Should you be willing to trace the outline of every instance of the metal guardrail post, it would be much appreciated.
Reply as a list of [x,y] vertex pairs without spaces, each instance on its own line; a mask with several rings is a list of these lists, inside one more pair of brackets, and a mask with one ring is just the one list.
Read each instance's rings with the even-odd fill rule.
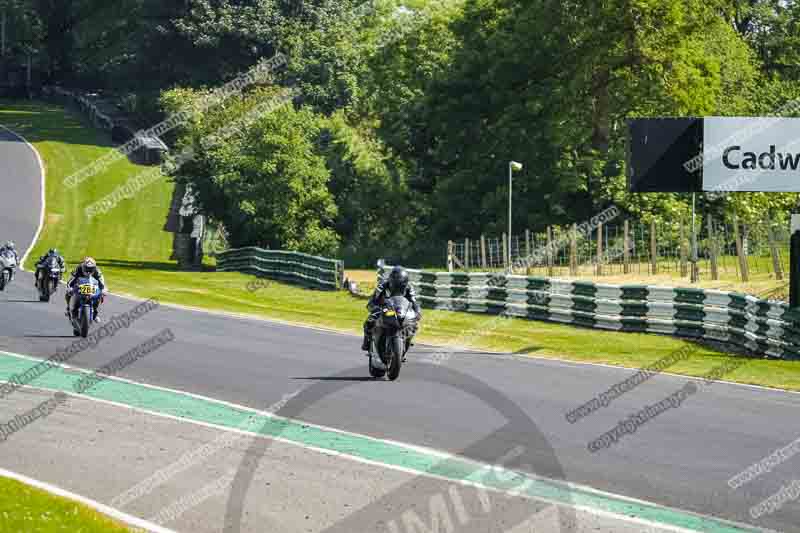
[[790,228],[791,232],[790,245],[790,307],[795,308],[800,307],[800,214],[791,214],[791,224]]

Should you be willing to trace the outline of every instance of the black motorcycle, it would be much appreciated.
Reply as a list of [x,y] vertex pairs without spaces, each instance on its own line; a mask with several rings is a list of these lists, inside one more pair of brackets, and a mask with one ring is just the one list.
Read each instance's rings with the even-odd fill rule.
[[387,376],[389,380],[397,380],[402,364],[405,360],[405,356],[417,331],[418,323],[418,316],[410,302],[404,296],[393,296],[386,299],[373,331],[369,362],[370,375],[377,378]]
[[56,294],[63,272],[56,257],[50,257],[46,259],[44,264],[38,267],[37,278],[37,288],[39,292],[39,300],[42,302],[49,302],[51,297]]

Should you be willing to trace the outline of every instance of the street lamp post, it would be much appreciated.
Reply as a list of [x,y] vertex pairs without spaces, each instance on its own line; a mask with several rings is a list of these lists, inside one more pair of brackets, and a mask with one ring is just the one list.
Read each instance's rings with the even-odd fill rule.
[[521,163],[512,160],[509,163],[509,189],[508,212],[508,235],[507,258],[507,262],[509,273],[513,273],[513,269],[511,261],[512,223],[512,192],[513,172],[522,170],[523,166]]
[[6,35],[7,13],[5,6],[2,11],[2,17],[0,20],[0,56],[5,57],[6,53]]

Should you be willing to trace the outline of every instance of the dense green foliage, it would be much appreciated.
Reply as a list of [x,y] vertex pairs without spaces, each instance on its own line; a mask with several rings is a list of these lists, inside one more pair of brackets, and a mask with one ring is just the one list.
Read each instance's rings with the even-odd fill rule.
[[[514,226],[532,228],[583,220],[614,202],[630,217],[675,217],[689,211],[690,201],[684,194],[632,195],[625,190],[625,120],[636,116],[770,115],[800,94],[800,3],[796,0],[527,0],[381,0],[362,3],[355,0],[193,0],[173,4],[156,0],[0,0],[17,22],[12,40],[40,51],[37,62],[53,82],[100,86],[136,94],[146,108],[149,95],[161,93],[160,108],[167,113],[194,106],[210,90],[280,50],[290,60],[269,89],[263,82],[203,113],[197,112],[175,139],[177,146],[194,146],[199,157],[172,172],[178,181],[193,183],[208,214],[228,227],[234,242],[341,255],[363,265],[382,255],[409,262],[440,263],[444,240],[501,232],[506,225],[507,161],[522,160],[526,168],[515,177]],[[797,202],[794,194],[736,194],[700,198],[700,212],[749,221],[782,216]],[[275,97],[280,86],[298,91],[292,104],[280,107],[250,123],[221,145],[204,148],[203,137]]]

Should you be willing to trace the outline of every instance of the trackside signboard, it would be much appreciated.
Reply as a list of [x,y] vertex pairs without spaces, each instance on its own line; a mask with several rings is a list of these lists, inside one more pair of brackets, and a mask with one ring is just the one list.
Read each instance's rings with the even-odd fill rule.
[[800,192],[800,118],[714,117],[704,117],[703,125],[702,187],[704,191]]

